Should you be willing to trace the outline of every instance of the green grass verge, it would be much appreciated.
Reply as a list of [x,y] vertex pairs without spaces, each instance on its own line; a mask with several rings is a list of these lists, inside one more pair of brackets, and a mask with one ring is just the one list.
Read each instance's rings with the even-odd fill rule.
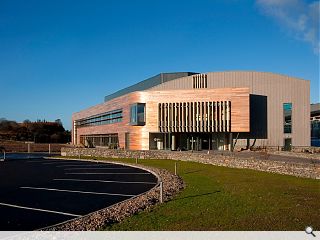
[[[311,225],[316,229],[320,229],[320,181],[312,179],[269,173],[245,169],[236,169],[190,162],[178,161],[178,172],[188,186],[172,200],[164,204],[153,207],[150,211],[141,212],[119,223],[109,226],[105,226],[104,230],[230,230],[304,230],[305,226]],[[166,169],[173,172],[175,160],[143,160],[139,159],[139,164]],[[134,163],[134,159],[112,159],[117,161]]]

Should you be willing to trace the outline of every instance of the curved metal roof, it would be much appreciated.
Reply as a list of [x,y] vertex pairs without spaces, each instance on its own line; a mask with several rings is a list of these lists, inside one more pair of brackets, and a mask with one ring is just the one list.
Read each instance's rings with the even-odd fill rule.
[[173,73],[161,73],[159,74],[144,80],[126,88],[120,90],[112,94],[105,96],[104,100],[105,102],[120,96],[136,91],[142,91],[153,87],[160,84],[179,78],[193,75],[199,73],[189,72],[175,72]]

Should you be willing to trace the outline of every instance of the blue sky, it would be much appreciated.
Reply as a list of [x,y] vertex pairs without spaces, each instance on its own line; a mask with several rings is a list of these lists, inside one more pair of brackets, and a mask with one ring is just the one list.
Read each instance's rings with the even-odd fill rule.
[[102,102],[105,95],[162,72],[183,71],[203,72],[233,70],[250,70],[274,72],[311,80],[311,102],[319,102],[319,1],[285,0],[264,0],[250,1],[244,0],[150,1],[146,0],[128,1],[113,0],[109,1],[37,0],[22,1],[10,0],[0,0],[0,117],[18,121],[44,119],[53,121],[60,118],[66,128],[70,129],[72,113]]

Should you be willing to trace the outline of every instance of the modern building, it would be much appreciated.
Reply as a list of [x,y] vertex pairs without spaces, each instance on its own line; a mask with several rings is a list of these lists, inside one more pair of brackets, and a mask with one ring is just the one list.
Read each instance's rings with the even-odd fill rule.
[[182,150],[230,150],[241,147],[246,148],[254,146],[266,146],[290,148],[294,146],[310,146],[310,81],[273,73],[246,71],[229,71],[225,72],[193,73],[189,72],[169,73],[162,73],[105,97],[105,102],[73,114],[72,119],[72,140],[74,145],[97,146],[138,150],[161,149]]

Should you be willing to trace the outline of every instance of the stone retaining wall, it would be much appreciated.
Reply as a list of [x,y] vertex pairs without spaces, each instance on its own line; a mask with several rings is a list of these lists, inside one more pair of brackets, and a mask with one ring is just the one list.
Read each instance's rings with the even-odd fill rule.
[[273,152],[268,152],[275,155],[277,155],[291,157],[296,157],[300,158],[311,159],[320,160],[320,155],[319,153],[297,152],[280,151],[275,151]]
[[305,153],[320,153],[320,147],[315,147],[311,146],[309,147],[292,147],[291,153],[292,152],[293,152],[300,153],[298,152]]
[[[3,148],[7,151],[5,152],[28,152],[28,144],[30,147],[30,152],[49,152],[49,144],[45,143],[30,143],[30,144],[22,142],[20,143],[15,142],[13,143],[8,143],[0,142],[0,146],[5,147]],[[60,144],[52,143],[51,142],[50,147],[51,152],[60,152],[62,147],[63,147],[67,146],[64,144]]]
[[297,162],[287,163],[282,161],[268,160],[257,160],[253,158],[240,158],[233,155],[209,154],[190,152],[156,151],[157,150],[142,151],[120,150],[114,150],[98,148],[62,148],[61,153],[64,156],[79,156],[77,155],[86,156],[112,158],[131,158],[154,159],[167,159],[187,161],[200,162],[202,163],[235,168],[244,168],[276,173],[308,178],[320,179],[320,164],[314,163],[295,163]]
[[[251,147],[250,149],[254,151],[258,151],[277,152],[285,152],[302,153],[320,153],[320,147],[310,146],[292,146],[291,150],[289,151],[284,151],[282,146],[259,146],[255,147]],[[241,147],[236,147],[235,150],[241,150]]]

